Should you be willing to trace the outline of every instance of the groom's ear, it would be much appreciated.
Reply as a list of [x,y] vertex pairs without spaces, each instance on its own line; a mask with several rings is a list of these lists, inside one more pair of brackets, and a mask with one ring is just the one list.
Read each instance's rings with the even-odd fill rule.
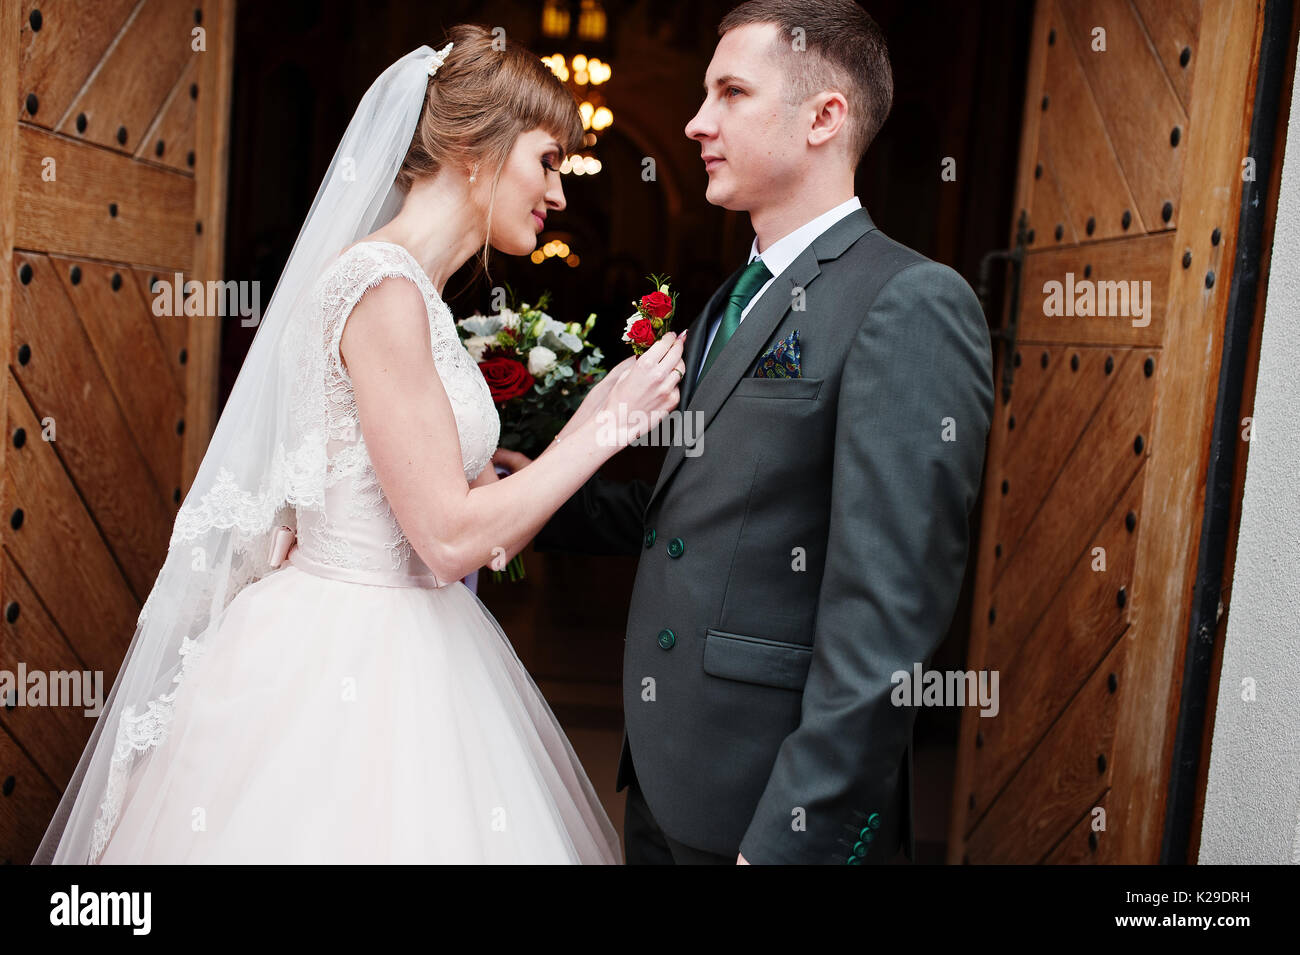
[[807,101],[807,107],[811,112],[812,120],[808,135],[809,146],[820,146],[836,137],[842,142],[847,142],[848,136],[849,113],[847,101],[844,95],[838,91],[828,90],[815,95]]

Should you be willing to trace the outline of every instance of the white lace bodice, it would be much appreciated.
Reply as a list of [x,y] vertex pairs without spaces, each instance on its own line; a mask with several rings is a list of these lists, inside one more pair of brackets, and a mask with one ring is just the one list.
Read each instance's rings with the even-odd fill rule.
[[452,314],[417,261],[403,246],[387,242],[365,241],[346,250],[319,279],[313,291],[313,307],[319,308],[323,335],[327,439],[327,472],[324,508],[298,509],[297,543],[301,556],[321,565],[373,575],[425,576],[430,572],[411,547],[390,508],[371,463],[362,431],[350,377],[340,358],[339,344],[347,317],[366,291],[391,275],[409,278],[420,289],[426,304],[433,358],[456,419],[463,470],[469,483],[489,464],[500,434],[500,420],[484,378],[458,336]]

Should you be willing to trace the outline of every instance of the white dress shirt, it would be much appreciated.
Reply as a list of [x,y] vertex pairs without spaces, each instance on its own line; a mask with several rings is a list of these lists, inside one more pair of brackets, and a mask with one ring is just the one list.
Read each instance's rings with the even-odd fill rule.
[[[741,323],[750,310],[768,288],[814,240],[842,218],[862,206],[858,196],[854,196],[774,242],[769,248],[760,254],[757,248],[757,236],[753,241],[748,263],[761,258],[773,276],[758,291],[741,312],[740,319]],[[712,322],[703,355],[707,356],[721,322],[720,318]]]

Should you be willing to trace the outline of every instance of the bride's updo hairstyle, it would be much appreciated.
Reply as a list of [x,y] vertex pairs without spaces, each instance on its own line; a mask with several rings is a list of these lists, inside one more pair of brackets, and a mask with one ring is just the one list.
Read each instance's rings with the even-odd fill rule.
[[[421,116],[407,154],[397,175],[397,184],[407,192],[414,181],[435,175],[445,165],[471,170],[478,163],[478,175],[492,175],[488,215],[490,219],[500,174],[518,136],[539,127],[555,137],[567,156],[583,146],[584,129],[575,98],[535,53],[518,43],[477,24],[459,24],[448,30],[443,40],[430,46],[439,50],[451,41],[454,46],[429,82]],[[490,234],[481,258],[481,267],[486,269]]]

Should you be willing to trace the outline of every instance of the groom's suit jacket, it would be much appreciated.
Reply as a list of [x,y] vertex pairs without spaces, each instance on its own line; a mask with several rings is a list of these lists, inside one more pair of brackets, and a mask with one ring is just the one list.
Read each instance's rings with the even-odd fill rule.
[[[697,446],[671,445],[655,486],[591,478],[537,535],[537,549],[597,554],[640,554],[624,640],[625,733],[616,787],[635,779],[662,830],[681,843],[762,863],[886,862],[902,844],[913,859],[911,739],[916,710],[891,701],[894,673],[925,665],[950,625],[968,557],[968,520],[979,488],[993,405],[990,335],[977,298],[959,274],[890,239],[858,208],[821,233],[762,293],[706,374],[695,384],[710,329],[741,271],[732,275],[690,326],[679,410],[698,417]],[[797,329],[801,353],[801,378],[751,378],[762,352]]]

